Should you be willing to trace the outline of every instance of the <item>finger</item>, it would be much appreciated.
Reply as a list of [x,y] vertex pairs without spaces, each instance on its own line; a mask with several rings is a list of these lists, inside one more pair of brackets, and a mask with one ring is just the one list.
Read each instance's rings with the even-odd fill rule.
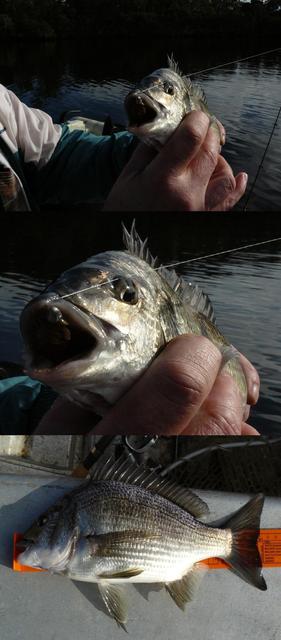
[[51,407],[42,418],[34,433],[36,435],[43,434],[47,435],[56,434],[81,434],[88,433],[90,429],[92,429],[97,419],[94,413],[85,410],[81,407],[63,398],[59,397],[55,401]]
[[171,341],[140,379],[121,399],[95,428],[95,433],[99,434],[124,433],[143,433],[173,435],[180,434],[196,413],[210,392],[212,388],[221,365],[221,355],[218,349],[208,340],[204,337],[191,335],[182,335]]
[[246,422],[248,419],[250,414],[250,410],[251,408],[249,404],[248,403],[245,407],[243,415],[243,420]]
[[129,161],[125,166],[122,172],[122,177],[126,177],[138,174],[145,170],[148,165],[158,154],[156,150],[151,146],[144,143],[140,143],[135,150],[131,157]]
[[260,436],[260,433],[253,427],[243,422],[241,428],[241,435],[248,436],[256,436],[256,435]]
[[242,422],[243,422],[244,404],[241,400],[241,395],[237,386],[233,378],[229,374],[222,371],[217,378],[213,387],[209,395],[194,418],[190,421],[182,435],[212,435],[216,436],[229,435],[240,435]]
[[206,136],[197,154],[189,164],[189,179],[194,190],[199,189],[200,192],[205,191],[216,168],[218,161],[221,148],[220,141],[217,131],[210,126]]
[[236,184],[235,189],[230,193],[226,196],[227,197],[211,209],[213,211],[228,211],[234,207],[244,194],[246,190],[248,179],[248,175],[245,173],[240,173],[235,177]]
[[219,155],[217,164],[214,173],[214,177],[218,176],[222,176],[227,175],[231,178],[233,182],[233,186],[235,186],[235,180],[233,172],[231,167],[224,157],[221,155]]
[[247,402],[250,405],[254,405],[258,402],[260,387],[260,380],[258,372],[255,368],[249,361],[246,357],[239,353],[239,359],[246,379],[248,391]]
[[225,201],[227,197],[235,191],[236,183],[232,170],[222,156],[219,156],[217,165],[212,175],[206,190],[205,201],[207,210],[212,210],[221,203]]
[[155,171],[164,173],[176,177],[184,172],[191,161],[197,154],[207,135],[210,123],[208,116],[201,111],[192,111],[186,116],[154,160]]
[[226,132],[224,127],[221,122],[217,119],[215,121],[220,133],[220,137],[221,143],[222,144],[224,145],[226,141]]

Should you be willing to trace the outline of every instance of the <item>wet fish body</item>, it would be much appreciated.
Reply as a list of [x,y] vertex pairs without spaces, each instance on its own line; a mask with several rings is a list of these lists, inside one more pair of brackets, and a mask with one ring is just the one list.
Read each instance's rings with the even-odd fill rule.
[[124,625],[127,619],[127,611],[124,593],[118,584],[132,582],[153,583],[157,582],[164,585],[180,609],[192,598],[203,575],[203,569],[199,562],[210,557],[223,557],[235,573],[261,590],[267,589],[261,573],[259,552],[256,545],[264,496],[257,496],[220,524],[205,524],[199,519],[208,514],[207,505],[191,492],[161,478],[154,473],[123,458],[115,462],[109,460],[99,468],[94,479],[87,485],[72,492],[48,510],[24,535],[28,547],[19,557],[19,562],[30,566],[44,568],[56,573],[62,573],[72,579],[97,583],[108,610],[118,623]]
[[128,121],[127,129],[146,143],[153,146],[159,150],[172,134],[187,113],[194,110],[201,110],[209,116],[221,139],[223,145],[225,141],[217,123],[216,118],[209,113],[206,97],[201,87],[182,74],[177,64],[172,57],[168,57],[168,68],[160,68],[147,76],[126,96],[124,105],[127,113]]
[[178,276],[174,270],[162,267],[155,269],[155,259],[151,256],[146,243],[141,241],[133,226],[130,234],[124,229],[125,251],[110,251],[94,256],[84,263],[65,272],[40,295],[27,305],[21,316],[21,329],[25,344],[25,365],[28,374],[52,387],[62,395],[88,409],[95,411],[101,415],[122,396],[139,377],[163,347],[175,336],[186,333],[207,336],[221,351],[226,370],[237,382],[243,402],[246,403],[247,390],[244,374],[235,351],[216,327],[212,306],[208,297],[199,289]]

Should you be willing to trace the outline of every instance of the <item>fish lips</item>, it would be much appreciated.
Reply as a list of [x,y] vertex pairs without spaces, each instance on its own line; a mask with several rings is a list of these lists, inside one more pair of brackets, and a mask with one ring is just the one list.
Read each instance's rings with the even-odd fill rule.
[[34,542],[30,543],[24,540],[20,542],[20,545],[24,550],[19,554],[17,559],[19,563],[27,566],[49,570],[56,572],[60,572],[65,570],[67,564],[71,559],[75,552],[77,540],[77,536],[73,536],[67,540],[66,544],[62,546],[57,545],[39,546]]
[[87,313],[71,302],[48,294],[32,301],[23,310],[20,321],[20,327],[26,349],[26,371],[32,377],[39,379],[47,384],[57,382],[68,385],[71,379],[80,377],[85,372],[93,361],[105,347],[105,342],[110,339],[110,334],[117,330],[108,323],[100,320],[95,315]]
[[124,103],[128,118],[128,130],[130,131],[139,130],[151,124],[161,113],[161,105],[144,91],[138,91],[131,91],[126,97]]

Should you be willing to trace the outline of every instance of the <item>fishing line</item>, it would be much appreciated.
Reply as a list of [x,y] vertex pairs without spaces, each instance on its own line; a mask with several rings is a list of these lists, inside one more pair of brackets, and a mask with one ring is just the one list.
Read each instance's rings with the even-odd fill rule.
[[[172,263],[161,265],[158,267],[154,267],[153,270],[157,271],[163,268],[173,268],[173,267],[205,259],[239,251],[245,249],[251,248],[279,241],[281,241],[281,237],[268,240],[250,244],[210,254]],[[91,285],[85,288],[75,291],[71,293],[60,296],[58,299],[63,299],[80,293],[112,283],[118,279],[116,276],[115,278],[107,280],[101,283],[95,285]]]
[[252,194],[258,178],[265,158],[267,152],[269,147],[276,127],[278,122],[279,117],[281,113],[281,105],[280,107],[272,129],[265,149],[255,177],[251,187],[243,209],[243,211],[247,211],[247,206],[249,202],[250,198]]
[[231,65],[232,64],[236,64],[240,62],[249,60],[254,58],[281,50],[281,47],[279,47],[274,49],[265,51],[260,53],[243,58],[239,59],[219,65],[199,71],[189,74],[191,76],[197,75],[220,68]]
[[[278,113],[271,132],[265,149],[260,163],[257,170],[256,174],[249,192],[244,206],[243,211],[246,211],[251,197],[258,179],[266,155],[272,139],[281,111],[281,105]],[[237,64],[240,62],[249,60],[281,50],[281,47],[269,50],[243,58],[209,68],[196,72],[189,74],[191,76],[199,75],[204,73],[210,71],[232,65],[233,64]]]

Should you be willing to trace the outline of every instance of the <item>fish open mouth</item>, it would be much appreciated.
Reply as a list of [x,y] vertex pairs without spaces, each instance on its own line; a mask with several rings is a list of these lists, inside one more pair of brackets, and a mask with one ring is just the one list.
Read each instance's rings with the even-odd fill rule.
[[28,367],[33,373],[52,370],[57,370],[70,362],[92,358],[101,340],[105,335],[105,331],[98,319],[89,316],[79,308],[66,301],[46,300],[42,299],[31,302],[24,310],[21,317],[21,330],[28,355]]
[[135,127],[141,127],[141,126],[151,122],[155,119],[158,114],[158,111],[155,103],[148,95],[143,92],[132,92],[127,95],[125,102],[125,107],[127,112],[128,118],[128,125],[130,128]]

